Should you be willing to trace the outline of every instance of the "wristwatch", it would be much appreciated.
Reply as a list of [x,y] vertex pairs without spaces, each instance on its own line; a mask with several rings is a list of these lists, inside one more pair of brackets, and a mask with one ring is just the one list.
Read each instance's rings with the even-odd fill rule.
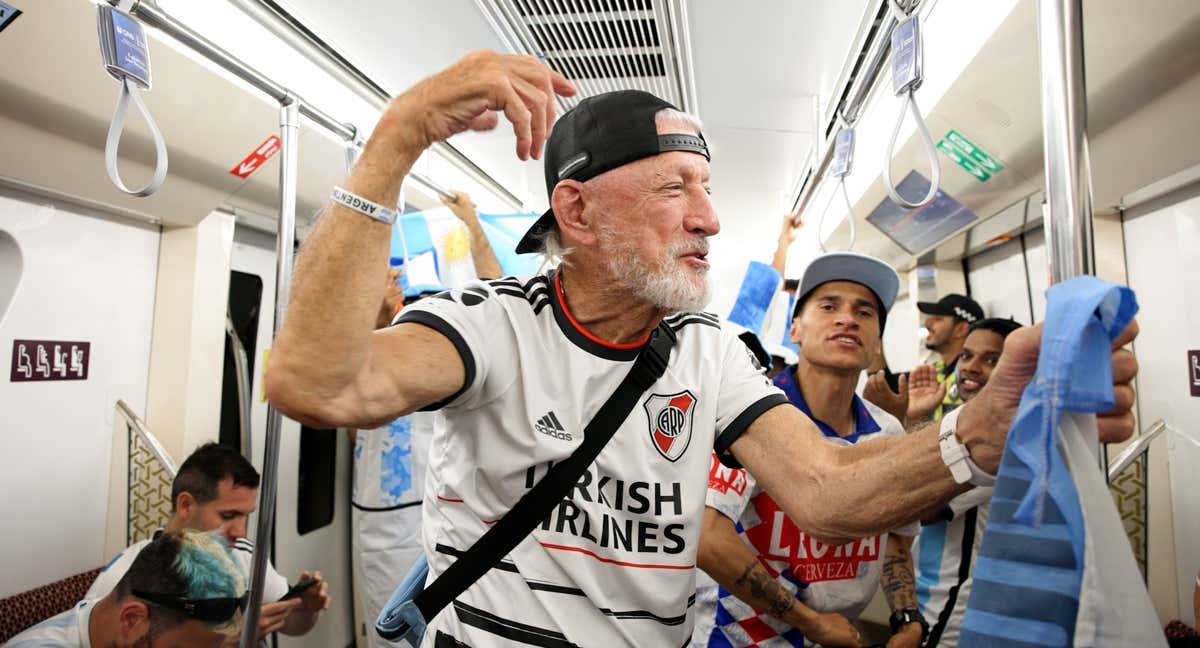
[[941,422],[939,433],[939,447],[943,461],[947,466],[956,482],[960,484],[968,482],[976,486],[993,486],[996,480],[995,476],[986,472],[971,460],[968,449],[957,439],[956,432],[958,416],[962,411],[961,407],[944,416]]
[[921,630],[921,641],[923,644],[929,634],[929,625],[917,607],[907,607],[894,611],[890,617],[889,622],[892,635],[896,634],[899,630],[908,624],[915,622],[920,624]]

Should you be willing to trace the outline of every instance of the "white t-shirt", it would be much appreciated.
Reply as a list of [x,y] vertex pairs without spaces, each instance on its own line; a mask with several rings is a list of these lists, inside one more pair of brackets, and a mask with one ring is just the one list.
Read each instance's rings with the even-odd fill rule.
[[[373,623],[390,598],[399,581],[423,552],[420,533],[421,509],[424,479],[436,413],[416,412],[376,429],[358,431],[355,438],[352,527],[354,586],[369,626]],[[370,629],[366,634],[367,645],[380,648],[391,645]]]
[[[888,532],[832,547],[810,537],[789,518],[747,471],[721,465],[713,459],[709,477],[707,505],[735,521],[739,534],[779,584],[807,606],[819,612],[837,612],[853,620],[864,610],[880,586]],[[782,620],[758,612],[702,573],[697,593],[697,619],[692,645],[703,646],[805,646],[803,635]],[[884,436],[905,434],[899,420],[874,405],[855,397],[856,431],[850,438],[840,438],[827,424],[813,421],[831,442],[849,444],[866,442]],[[774,380],[803,412],[810,414],[789,368]],[[913,522],[892,530],[894,534],[912,537],[918,532],[919,525]]]
[[[130,546],[113,558],[100,574],[85,595],[85,599],[102,598],[115,589],[116,585],[125,574],[141,551],[152,540],[143,540]],[[241,572],[249,587],[254,543],[244,537],[236,541],[230,552],[230,556]],[[264,603],[278,601],[285,595],[289,587],[287,580],[275,570],[273,566],[268,562],[264,584],[264,594],[262,599]],[[162,531],[155,532],[155,538]]]
[[[723,453],[757,416],[787,400],[753,365],[745,345],[713,315],[687,313],[666,319],[678,338],[665,374],[646,392],[568,498],[506,558],[428,624],[424,645],[433,646],[439,635],[473,646],[681,646],[690,639],[696,556],[710,456],[714,448]],[[581,443],[583,429],[629,371],[640,345],[609,346],[582,330],[564,307],[555,271],[530,278],[504,278],[441,294],[406,307],[399,320],[424,324],[444,334],[457,347],[467,375],[463,390],[447,399],[435,428],[424,495],[423,540],[433,579],[467,549],[531,487]]]
[[993,487],[979,487],[957,496],[947,505],[946,514],[953,516],[948,520],[940,520],[923,526],[913,548],[917,598],[922,614],[930,625],[928,648],[957,645],[964,615],[973,580],[974,565],[988,517]]
[[359,430],[355,436],[352,502],[356,509],[369,511],[385,511],[419,505],[422,499],[423,482],[436,413],[418,412],[397,419],[379,428],[368,430]]
[[91,612],[96,602],[94,599],[85,599],[76,604],[73,608],[48,619],[22,632],[3,644],[3,648],[90,648],[89,622]]

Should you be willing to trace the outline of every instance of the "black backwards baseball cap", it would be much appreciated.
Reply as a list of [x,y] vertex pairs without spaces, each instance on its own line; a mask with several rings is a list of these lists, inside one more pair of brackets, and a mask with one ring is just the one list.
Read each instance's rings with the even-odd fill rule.
[[[686,134],[658,134],[654,116],[658,111],[676,106],[647,92],[635,90],[623,90],[586,97],[558,119],[546,143],[543,159],[547,194],[551,195],[558,182],[565,179],[585,181],[605,172],[637,160],[670,151],[696,152],[711,160],[704,137]],[[552,210],[547,210],[524,235],[516,248],[518,254],[533,252],[539,248],[542,237],[557,224]]]
[[805,302],[814,290],[823,284],[834,281],[850,281],[864,286],[870,290],[880,302],[883,311],[879,312],[881,333],[886,323],[886,316],[894,304],[899,291],[899,278],[894,269],[886,263],[871,256],[850,252],[835,252],[823,254],[814,259],[806,269],[797,290],[797,297],[793,313],[793,319],[799,315]]
[[920,312],[929,315],[938,315],[955,317],[972,324],[984,318],[984,312],[980,305],[972,299],[964,295],[951,293],[946,295],[936,302],[918,302],[917,307]]

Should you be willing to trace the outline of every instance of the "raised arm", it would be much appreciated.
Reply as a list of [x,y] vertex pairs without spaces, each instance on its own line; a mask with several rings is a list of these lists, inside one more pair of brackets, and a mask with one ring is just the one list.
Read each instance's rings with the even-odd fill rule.
[[781,277],[785,276],[785,270],[787,253],[791,243],[795,240],[798,230],[803,226],[798,213],[790,213],[784,216],[776,248],[771,264],[779,273]]
[[481,226],[476,207],[466,193],[454,191],[455,199],[450,200],[443,196],[438,197],[467,228],[471,254],[477,276],[482,279],[497,279],[504,275],[499,263]]
[[[778,406],[761,415],[730,448],[735,457],[806,533],[835,546],[856,538],[878,534],[913,520],[970,488],[955,483],[939,452],[936,424],[928,424],[904,436],[877,439],[849,446],[836,446],[825,441],[810,421],[794,407]],[[989,382],[977,396],[961,408],[956,432],[978,466],[991,473],[997,471],[1006,435],[1016,413],[1020,397],[1036,370],[1041,326],[1022,328],[1007,337],[1004,352]],[[1133,430],[1131,383],[1138,365],[1130,352],[1121,348],[1137,335],[1136,321],[1116,341],[1112,358],[1116,409],[1096,418],[1101,442],[1118,442],[1128,438]]]
[[[417,324],[405,324],[372,333],[385,287],[378,280],[386,271],[392,226],[335,203],[321,217],[297,260],[287,315],[271,353],[265,380],[267,395],[281,412],[299,421],[326,426],[373,427],[455,393],[465,381],[464,367],[451,342],[439,333]],[[567,81],[534,58],[481,51],[472,54],[394,99],[381,117],[357,164],[343,186],[349,192],[383,206],[396,206],[402,180],[420,154],[433,143],[467,130],[488,130],[498,123],[497,111],[502,111],[516,133],[518,158],[538,157],[554,118],[554,95],[575,92]]]

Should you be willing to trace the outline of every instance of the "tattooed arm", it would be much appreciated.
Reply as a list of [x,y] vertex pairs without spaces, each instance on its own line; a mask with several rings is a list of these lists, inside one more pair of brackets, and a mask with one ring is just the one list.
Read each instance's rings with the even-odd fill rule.
[[[883,569],[880,583],[890,609],[894,611],[918,607],[915,589],[914,567],[910,550],[914,538],[888,533]],[[922,638],[922,630],[920,624],[913,622],[900,629],[888,644],[889,648],[896,646],[919,646]]]
[[819,613],[805,606],[775,580],[739,535],[732,521],[716,509],[705,507],[701,539],[697,559],[698,565],[727,590],[756,609],[769,614],[802,631],[808,639],[826,646],[858,646],[858,631],[841,615]]

